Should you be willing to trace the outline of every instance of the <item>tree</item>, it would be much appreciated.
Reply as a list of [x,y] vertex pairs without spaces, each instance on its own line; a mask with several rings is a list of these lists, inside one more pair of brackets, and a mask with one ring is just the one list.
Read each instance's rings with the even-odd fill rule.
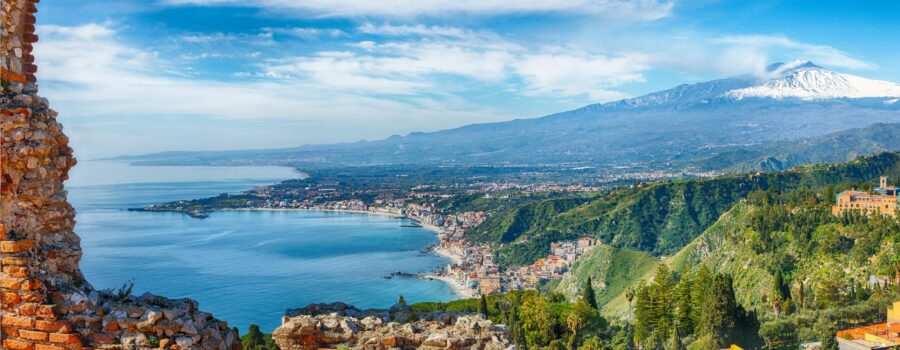
[[243,350],[256,350],[258,347],[265,348],[265,340],[264,336],[260,330],[259,326],[255,324],[251,324],[248,329],[248,333],[241,338],[241,344]]
[[692,278],[692,282],[693,287],[691,291],[691,311],[693,324],[695,327],[700,323],[704,304],[706,299],[707,291],[709,290],[712,280],[712,272],[704,265],[702,265],[694,274]]
[[699,326],[701,334],[711,337],[711,340],[720,348],[725,346],[737,324],[737,305],[731,280],[728,276],[717,274],[713,279],[710,287],[707,291],[705,301]]
[[818,326],[818,339],[821,343],[820,350],[838,350],[839,348],[836,337],[836,330],[832,322],[822,321]]
[[487,300],[485,295],[481,295],[479,304],[478,305],[478,312],[486,318],[487,318],[489,313],[488,308]]
[[582,330],[590,330],[598,324],[594,320],[599,318],[598,312],[589,305],[587,301],[581,299],[573,304],[571,304],[565,319],[566,326],[571,334],[569,341],[569,349],[575,349],[579,342]]
[[783,278],[781,270],[777,270],[773,278],[772,288],[772,296],[771,300],[774,312],[777,318],[784,309],[784,304],[790,297],[790,290]]
[[595,295],[592,284],[592,280],[589,275],[586,281],[582,290],[582,299],[585,300],[592,309],[597,310],[598,306],[596,302]]
[[398,299],[397,304],[402,305],[406,305],[406,301],[403,295],[400,295]]
[[554,333],[554,324],[549,307],[543,297],[539,296],[533,296],[524,299],[522,303],[520,313],[522,328],[524,334],[525,342],[528,348],[538,348],[546,346],[555,338]]
[[693,282],[689,273],[686,273],[678,283],[675,290],[675,313],[674,311],[676,333],[680,338],[694,333],[693,311],[692,294],[691,296]]

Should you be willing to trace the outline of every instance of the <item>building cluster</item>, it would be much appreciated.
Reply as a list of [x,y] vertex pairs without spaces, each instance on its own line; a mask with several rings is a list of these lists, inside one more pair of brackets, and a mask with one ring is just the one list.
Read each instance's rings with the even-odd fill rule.
[[886,322],[855,328],[848,329],[837,332],[836,336],[841,349],[877,350],[888,349],[895,349],[900,348],[900,301],[896,301],[887,310]]
[[440,247],[444,252],[457,258],[459,262],[447,266],[446,274],[459,284],[469,289],[474,294],[493,294],[513,290],[522,290],[535,289],[542,283],[552,279],[560,278],[568,271],[578,258],[597,246],[599,242],[592,238],[581,238],[576,240],[551,243],[551,254],[544,258],[538,259],[535,263],[510,270],[503,270],[494,262],[491,247],[487,245],[471,245],[462,240],[442,241]]
[[842,192],[836,195],[835,204],[832,208],[832,215],[839,216],[849,212],[855,212],[867,215],[881,215],[894,218],[897,216],[898,204],[898,188],[893,186],[888,186],[887,177],[881,176],[879,187],[875,187],[874,192],[859,191],[854,189]]

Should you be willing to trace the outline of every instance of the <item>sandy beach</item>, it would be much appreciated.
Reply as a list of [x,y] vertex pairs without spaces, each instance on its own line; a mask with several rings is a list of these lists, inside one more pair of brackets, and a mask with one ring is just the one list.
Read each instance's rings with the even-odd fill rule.
[[474,298],[478,297],[472,289],[468,288],[451,277],[434,274],[424,274],[420,276],[420,278],[433,279],[443,281],[452,287],[454,291],[461,299],[465,299]]

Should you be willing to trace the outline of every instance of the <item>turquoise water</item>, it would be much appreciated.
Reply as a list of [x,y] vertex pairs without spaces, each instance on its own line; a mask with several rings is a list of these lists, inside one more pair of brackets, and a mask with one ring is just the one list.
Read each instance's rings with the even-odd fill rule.
[[409,301],[444,301],[456,298],[451,288],[443,282],[401,278],[382,279],[393,271],[426,272],[448,261],[442,258],[420,252],[438,240],[433,233],[420,228],[400,227],[401,219],[373,215],[324,212],[268,211],[212,213],[208,219],[201,220],[175,213],[128,212],[123,209],[166,201],[234,192],[300,175],[283,168],[203,168],[131,167],[115,164],[87,162],[79,165],[67,186],[70,200],[78,211],[76,231],[81,237],[84,254],[81,270],[96,288],[118,288],[127,280],[133,281],[136,295],[147,291],[170,297],[189,297],[200,301],[201,308],[245,332],[248,325],[255,322],[268,332],[277,327],[285,308],[305,306],[310,303],[341,301],[363,307],[388,307],[402,294]]

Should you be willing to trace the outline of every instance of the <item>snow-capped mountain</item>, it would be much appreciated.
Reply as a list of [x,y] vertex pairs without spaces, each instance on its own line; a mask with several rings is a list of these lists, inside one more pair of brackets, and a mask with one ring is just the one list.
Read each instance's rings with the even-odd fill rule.
[[[603,165],[637,164],[667,166],[730,152],[744,152],[745,148],[819,136],[880,123],[900,123],[900,86],[894,83],[872,80],[828,70],[808,62],[797,62],[786,64],[773,64],[763,75],[744,75],[680,86],[634,98],[588,106],[542,117],[487,124],[474,124],[453,129],[424,133],[420,132],[374,141],[343,144],[315,145],[284,149],[225,152],[191,152],[152,155],[130,158],[134,161],[158,164],[287,164],[297,166],[396,164],[524,164],[589,163]],[[846,152],[845,147],[835,146],[834,152]],[[877,128],[870,135],[878,135]]]
[[830,71],[807,61],[769,66],[769,79],[762,79],[757,85],[736,89],[726,92],[725,96],[738,100],[746,98],[767,98],[782,99],[786,98],[813,99],[857,98],[900,97],[900,84],[886,81],[868,79],[853,75]]

